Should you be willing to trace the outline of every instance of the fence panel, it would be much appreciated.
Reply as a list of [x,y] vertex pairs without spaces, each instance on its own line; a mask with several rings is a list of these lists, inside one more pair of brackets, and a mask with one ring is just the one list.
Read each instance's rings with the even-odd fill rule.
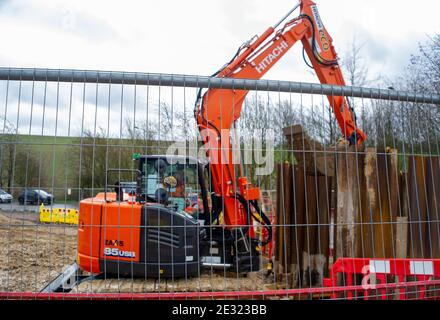
[[[440,224],[439,220],[440,186],[440,96],[390,90],[329,86],[277,81],[211,78],[195,76],[66,70],[20,69],[0,69],[0,242],[0,294],[1,298],[62,299],[144,299],[185,298],[189,299],[246,298],[264,299],[270,297],[332,299],[414,299],[437,298],[440,278]],[[234,129],[221,138],[231,142],[225,151],[233,150],[233,176],[244,174],[260,192],[259,203],[271,223],[272,239],[264,244],[270,232],[261,225],[261,214],[246,201],[218,194],[227,187],[213,185],[213,171],[208,164],[207,151],[214,151],[201,140],[194,115],[199,91],[210,93],[213,89],[249,91]],[[328,97],[346,96],[357,120],[357,124],[368,136],[364,145],[351,146],[344,140],[328,102]],[[227,200],[248,212],[248,224],[232,226],[224,213]],[[58,294],[52,289],[70,276],[75,284]],[[219,103],[219,120],[234,112],[227,103]],[[251,250],[242,252],[241,236]]]

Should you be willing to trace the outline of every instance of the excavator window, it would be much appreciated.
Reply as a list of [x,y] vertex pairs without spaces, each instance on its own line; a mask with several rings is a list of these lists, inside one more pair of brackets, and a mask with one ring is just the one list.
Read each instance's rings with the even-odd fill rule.
[[192,215],[198,213],[203,207],[202,195],[199,180],[199,170],[197,164],[184,163],[170,164],[164,158],[143,159],[141,167],[142,177],[141,194],[145,196],[148,202],[154,202],[183,211]]

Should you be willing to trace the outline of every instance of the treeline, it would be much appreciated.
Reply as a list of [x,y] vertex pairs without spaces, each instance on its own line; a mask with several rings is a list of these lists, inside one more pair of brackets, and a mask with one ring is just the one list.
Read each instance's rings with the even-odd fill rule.
[[74,201],[88,197],[105,190],[106,183],[113,186],[116,181],[135,181],[135,174],[123,172],[110,172],[106,181],[106,172],[110,169],[137,169],[132,157],[134,153],[151,154],[165,154],[170,142],[138,139],[129,139],[125,137],[121,139],[111,138],[101,130],[96,133],[85,131],[82,137],[69,138],[65,137],[47,137],[18,135],[11,132],[2,136],[0,148],[0,187],[16,197],[26,188],[39,188],[53,193],[58,201]]

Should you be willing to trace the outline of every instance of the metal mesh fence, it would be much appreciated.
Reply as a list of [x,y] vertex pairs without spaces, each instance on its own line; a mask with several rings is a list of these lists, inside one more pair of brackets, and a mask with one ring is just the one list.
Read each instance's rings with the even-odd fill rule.
[[[169,298],[205,299],[224,298],[405,299],[437,298],[440,278],[440,148],[440,96],[378,89],[326,86],[290,82],[220,79],[194,76],[28,69],[0,69],[0,240],[0,293],[2,297],[79,299],[84,298],[146,299]],[[237,198],[232,199],[238,211],[244,208],[249,216],[245,225],[234,225],[223,213],[227,196],[218,192],[212,178],[210,144],[202,141],[193,115],[198,94],[214,88],[226,90],[248,90],[240,118],[224,139],[232,142],[233,162],[259,191],[258,210]],[[364,146],[351,146],[343,138],[326,97],[345,96],[353,109],[358,125],[368,137]],[[235,112],[220,104],[219,117]],[[264,214],[270,221],[271,227],[260,219]]]

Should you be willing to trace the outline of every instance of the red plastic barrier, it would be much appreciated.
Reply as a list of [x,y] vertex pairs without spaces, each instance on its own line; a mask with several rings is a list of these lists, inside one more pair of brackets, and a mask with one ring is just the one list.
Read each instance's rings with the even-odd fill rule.
[[[380,298],[385,301],[389,295],[387,291],[389,288],[372,283],[371,280],[375,277],[380,284],[388,284],[390,278],[397,280],[397,284],[406,284],[403,286],[399,287],[400,299],[405,300],[410,292],[405,289],[415,287],[415,282],[414,280],[427,283],[425,286],[416,286],[419,290],[411,293],[417,293],[419,299],[425,299],[427,290],[436,284],[436,280],[440,279],[440,260],[418,259],[358,259],[342,258],[337,261],[330,270],[330,278],[324,280],[324,286],[330,288],[336,286],[338,282],[338,274],[345,281],[348,287],[352,286],[355,276],[363,276],[362,289],[357,291],[351,290],[347,290],[347,298],[350,299],[358,298],[357,293],[362,293],[361,297],[368,299],[371,291],[376,290],[380,293]],[[334,299],[338,298],[337,291],[331,295]]]

